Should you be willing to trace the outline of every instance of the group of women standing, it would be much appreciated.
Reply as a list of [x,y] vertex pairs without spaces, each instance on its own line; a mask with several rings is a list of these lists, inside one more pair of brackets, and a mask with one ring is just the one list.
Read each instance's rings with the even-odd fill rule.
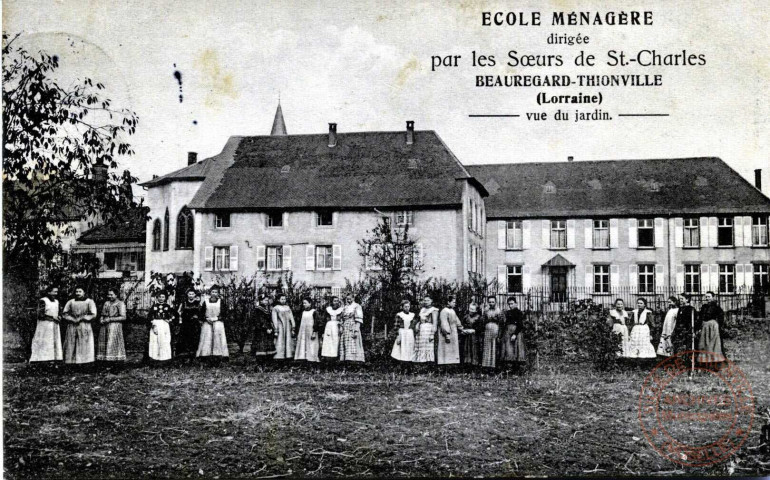
[[440,310],[434,306],[431,297],[424,297],[420,311],[412,313],[410,300],[402,300],[401,309],[396,315],[395,321],[398,328],[391,355],[395,359],[402,362],[427,363],[434,362],[441,365],[464,364],[494,368],[499,363],[523,363],[526,359],[523,334],[524,325],[522,312],[517,308],[515,299],[508,298],[508,310],[504,312],[497,308],[495,297],[489,296],[486,309],[482,312],[476,302],[471,303],[465,316],[461,320],[456,313],[456,298],[450,295],[444,308]]
[[668,357],[686,351],[697,350],[696,360],[701,363],[719,363],[725,361],[724,351],[720,334],[725,314],[716,302],[716,296],[711,292],[707,292],[705,296],[706,302],[699,312],[691,305],[692,297],[687,294],[669,297],[667,310],[657,348],[653,346],[649,326],[652,319],[652,314],[643,298],[637,299],[637,308],[629,313],[625,308],[624,301],[620,299],[615,300],[615,308],[610,311],[610,320],[613,324],[612,331],[621,336],[621,346],[618,356],[629,358],[654,359],[658,356]]

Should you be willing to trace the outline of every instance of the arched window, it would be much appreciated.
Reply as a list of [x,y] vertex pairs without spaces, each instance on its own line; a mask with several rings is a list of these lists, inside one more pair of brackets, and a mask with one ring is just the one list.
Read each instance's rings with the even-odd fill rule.
[[168,208],[167,208],[165,213],[164,220],[163,244],[163,250],[165,251],[169,250],[170,226],[170,218]]
[[194,234],[193,217],[192,212],[187,207],[183,207],[177,217],[176,238],[176,249],[193,249],[193,232]]
[[152,238],[152,251],[159,251],[161,248],[161,224],[159,219],[155,219],[153,223]]

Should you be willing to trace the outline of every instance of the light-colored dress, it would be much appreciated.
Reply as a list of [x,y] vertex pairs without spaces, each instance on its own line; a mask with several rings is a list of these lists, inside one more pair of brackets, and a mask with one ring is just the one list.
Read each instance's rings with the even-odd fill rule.
[[294,353],[294,344],[293,333],[295,326],[294,317],[290,308],[286,305],[276,305],[272,311],[272,320],[276,336],[275,341],[276,350],[275,359],[283,359],[292,358]]
[[126,307],[124,303],[118,299],[113,302],[107,301],[103,306],[101,315],[103,319],[109,319],[109,323],[101,324],[98,339],[97,360],[102,361],[125,361],[126,359],[122,322],[126,321]]
[[500,327],[504,322],[504,314],[499,308],[489,309],[484,313],[483,321],[485,326],[482,350],[482,367],[496,367],[497,357],[497,344]]
[[656,358],[656,352],[651,342],[651,338],[649,326],[647,325],[648,315],[651,314],[650,310],[644,309],[643,311],[633,310],[634,325],[631,331],[629,341],[629,358]]
[[224,322],[221,317],[222,311],[222,299],[219,299],[215,302],[211,302],[209,298],[203,301],[205,320],[201,327],[201,331],[199,344],[196,356],[201,357],[213,356],[218,357],[229,357],[229,352],[226,338]]
[[446,307],[441,310],[439,317],[439,327],[437,339],[437,364],[460,364],[460,350],[458,332],[458,328],[462,328],[461,323],[454,310],[448,307]]
[[43,304],[43,317],[38,319],[34,336],[32,341],[30,362],[62,361],[63,357],[63,352],[59,322],[59,305],[58,300],[51,300],[47,297],[43,297],[41,301]]
[[151,328],[149,334],[148,356],[153,360],[158,361],[169,361],[172,357],[170,323],[174,317],[174,312],[171,306],[166,303],[161,304],[156,304],[151,307],[148,317],[151,322]]
[[663,325],[659,344],[657,350],[657,354],[663,356],[670,356],[674,354],[674,350],[672,342],[672,334],[676,326],[678,312],[679,308],[670,308],[666,314]]
[[344,306],[341,315],[342,325],[341,323],[340,356],[340,361],[349,361],[364,362],[365,360],[362,337],[360,328],[363,321],[363,311],[361,306],[354,302]]
[[68,364],[77,364],[90,363],[95,361],[93,328],[90,322],[96,317],[97,311],[95,303],[90,299],[79,300],[71,299],[66,303],[63,313],[63,318],[73,321],[77,318],[80,318],[80,322],[67,324],[64,345],[64,362]]
[[401,322],[398,332],[398,336],[395,342],[390,356],[396,360],[410,362],[414,360],[415,352],[415,341],[414,332],[410,327],[415,315],[413,312],[407,314],[402,311],[396,314],[396,320]]
[[438,313],[438,309],[434,307],[426,308],[423,307],[419,313],[419,320],[415,342],[415,351],[414,362],[420,363],[435,362],[435,357],[434,351],[435,347],[435,336]]
[[321,356],[329,358],[335,358],[339,356],[340,335],[338,318],[344,308],[333,309],[330,305],[326,309],[329,319],[326,323],[324,331],[321,352]]
[[294,357],[295,360],[306,360],[310,362],[319,362],[319,339],[316,333],[317,328],[316,321],[316,309],[302,311],[301,321],[297,338],[297,342]]
[[613,322],[612,333],[619,333],[621,336],[621,351],[616,353],[618,357],[629,357],[629,332],[627,324],[629,318],[627,310],[618,311],[617,309],[612,309],[609,314],[614,323]]

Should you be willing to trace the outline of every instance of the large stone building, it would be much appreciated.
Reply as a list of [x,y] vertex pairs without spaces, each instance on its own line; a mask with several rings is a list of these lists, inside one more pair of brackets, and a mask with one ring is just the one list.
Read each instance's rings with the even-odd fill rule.
[[409,224],[409,235],[416,240],[421,276],[464,280],[474,273],[483,275],[484,255],[484,220],[483,199],[487,194],[434,131],[416,131],[411,121],[403,131],[338,133],[336,124],[330,124],[328,133],[311,135],[287,135],[279,106],[271,136],[231,137],[219,155],[197,162],[192,153],[187,167],[144,183],[151,221],[147,231],[147,268],[152,271],[169,272],[191,271],[201,274],[205,283],[212,283],[219,274],[232,273],[248,276],[259,273],[269,285],[285,272],[291,272],[294,279],[322,288],[339,288],[360,277],[366,266],[357,242],[367,237],[380,218],[387,217],[396,228]]

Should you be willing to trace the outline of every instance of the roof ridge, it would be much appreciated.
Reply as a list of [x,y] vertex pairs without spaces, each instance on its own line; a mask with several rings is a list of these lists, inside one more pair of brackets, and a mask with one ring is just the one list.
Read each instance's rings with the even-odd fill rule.
[[515,162],[503,163],[505,162],[469,164],[464,167],[472,167],[506,166],[527,165],[549,165],[572,164],[576,165],[580,164],[599,163],[626,162],[670,161],[675,160],[718,160],[726,164],[720,157],[712,156],[700,156],[696,157],[680,157],[658,158],[621,159],[604,159],[568,161],[551,161],[529,162]]

